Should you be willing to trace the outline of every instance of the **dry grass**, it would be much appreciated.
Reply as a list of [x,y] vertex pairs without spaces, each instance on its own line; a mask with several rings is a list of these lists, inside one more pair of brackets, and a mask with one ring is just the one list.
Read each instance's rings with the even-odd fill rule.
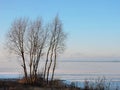
[[45,86],[47,85],[42,86],[38,84],[36,85],[28,85],[23,83],[23,82],[21,84],[21,81],[23,81],[23,78],[22,80],[17,80],[18,79],[14,80],[0,80],[0,90],[82,90],[71,86],[67,86],[66,84],[59,80],[54,80],[52,83],[50,80],[49,85]]

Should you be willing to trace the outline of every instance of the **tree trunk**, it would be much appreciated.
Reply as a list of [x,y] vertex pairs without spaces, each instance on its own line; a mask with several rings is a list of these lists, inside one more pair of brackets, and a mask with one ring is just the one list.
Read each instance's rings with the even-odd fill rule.
[[24,53],[22,52],[23,65],[24,73],[26,81],[26,84],[28,82],[27,78],[28,78],[27,74],[27,70],[25,60]]
[[46,73],[46,72],[48,61],[49,54],[51,46],[50,46],[47,53],[46,61],[45,65],[44,76],[43,77],[45,81]]
[[[49,74],[52,63],[53,54],[54,46],[55,44],[53,42],[52,49],[50,58],[50,62],[47,72],[47,83],[48,85]],[[55,43],[55,40],[54,41]]]
[[53,81],[55,69],[56,67],[56,58],[57,60],[56,49],[55,51],[54,64],[52,74],[51,81]]

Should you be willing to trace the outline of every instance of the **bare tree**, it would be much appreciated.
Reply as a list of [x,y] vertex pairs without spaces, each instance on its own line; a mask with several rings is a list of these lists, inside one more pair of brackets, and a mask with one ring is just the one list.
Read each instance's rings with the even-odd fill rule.
[[49,37],[50,39],[51,40],[47,42],[50,42],[48,44],[48,48],[46,58],[45,66],[44,75],[44,80],[46,77],[46,73],[48,66],[49,57],[51,49],[53,45],[53,41],[55,34],[54,30],[53,32],[52,30]]
[[[10,50],[15,52],[15,53],[21,57],[22,61],[22,66],[24,70],[24,74],[27,81],[27,82],[29,81],[28,78],[28,72],[30,75],[31,80],[33,80],[32,78],[33,76],[35,80],[37,77],[37,73],[38,67],[41,57],[42,55],[43,57],[43,50],[45,46],[48,30],[47,27],[43,27],[42,22],[42,20],[38,18],[34,21],[28,22],[28,19],[24,18],[23,18],[15,20],[13,23],[12,23],[10,31],[8,33],[8,37],[7,35],[8,40],[8,44],[7,44]],[[29,70],[28,70],[26,62],[26,60],[29,65]]]
[[35,79],[33,80],[37,79],[37,73],[39,62],[41,58],[41,57],[43,54],[43,50],[46,42],[47,34],[47,30],[43,28],[42,24],[42,20],[40,19],[35,20],[37,21],[32,22],[29,28],[28,33],[29,31],[28,36],[28,51],[30,58],[29,66],[30,68],[30,76],[32,80]]
[[25,33],[27,29],[28,21],[28,19],[22,18],[19,19],[15,20],[12,24],[9,32],[8,33],[8,46],[10,50],[14,51],[14,53],[15,53],[19,56],[21,57],[22,61],[22,65],[21,65],[23,68],[24,73],[26,81],[27,79],[28,74],[27,76],[27,70],[25,56],[25,42],[24,44],[25,38]]
[[38,21],[32,22],[31,23],[28,30],[28,34],[27,38],[28,40],[27,44],[28,48],[27,48],[30,60],[29,63],[30,75],[31,81],[34,74],[35,76],[35,72],[34,68],[35,70],[35,65],[37,57],[37,54],[40,47],[39,44],[40,43],[39,39],[39,35],[42,29],[41,20],[36,20]]
[[[56,67],[57,53],[64,50],[64,46],[65,42],[64,43],[65,37],[66,35],[64,33],[62,28],[62,24],[58,17],[59,16],[56,16],[51,26],[51,38],[49,46],[47,53],[46,63],[45,66],[44,77],[45,79],[46,67],[47,69],[47,75],[46,80],[47,78],[47,82],[48,84],[48,80],[50,72],[50,70],[53,62],[52,78],[50,79],[53,80],[55,68]],[[48,61],[49,59],[50,63],[48,65]],[[53,61],[54,59],[54,63]]]
[[65,48],[65,43],[66,35],[63,31],[62,29],[62,25],[60,22],[59,26],[56,37],[55,45],[54,50],[54,54],[53,59],[54,61],[52,73],[51,81],[53,81],[55,71],[57,60],[57,56],[63,52]]
[[[40,61],[43,55],[46,57],[45,63],[43,76],[44,80],[47,80],[47,83],[50,74],[50,70],[52,70],[52,76],[51,80],[53,80],[55,70],[56,66],[57,59],[57,55],[61,53],[60,52],[64,50],[64,46],[65,42],[64,41],[66,36],[62,28],[62,24],[57,15],[51,24],[50,22],[50,25],[43,25],[42,19],[38,18],[34,21],[31,21],[31,22],[27,19],[26,18],[22,18],[15,20],[12,24],[9,32],[8,33],[8,45],[9,49],[15,53],[19,56],[20,56],[22,61],[22,65],[21,65],[23,68],[24,74],[26,81],[26,83],[34,83],[37,81],[38,75],[37,77],[38,71],[38,69]],[[45,55],[44,53],[45,51]],[[49,60],[49,64],[48,62]],[[53,69],[52,67],[53,65]]]

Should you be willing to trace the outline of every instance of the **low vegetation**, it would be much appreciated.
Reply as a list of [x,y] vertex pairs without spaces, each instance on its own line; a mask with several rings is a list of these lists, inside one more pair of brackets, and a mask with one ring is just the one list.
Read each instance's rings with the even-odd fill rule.
[[36,84],[32,85],[23,83],[23,82],[21,83],[20,81],[24,80],[22,79],[18,79],[12,80],[8,79],[4,80],[0,80],[0,90],[114,90],[119,90],[119,87],[117,87],[113,89],[113,88],[111,89],[112,85],[111,86],[111,82],[110,82],[104,78],[99,78],[94,80],[90,80],[90,81],[85,80],[84,85],[84,87],[80,88],[82,87],[78,86],[78,83],[74,82],[72,82],[68,84],[61,80],[57,80],[49,81],[49,84],[46,83],[46,81],[42,81],[44,80],[40,78]]

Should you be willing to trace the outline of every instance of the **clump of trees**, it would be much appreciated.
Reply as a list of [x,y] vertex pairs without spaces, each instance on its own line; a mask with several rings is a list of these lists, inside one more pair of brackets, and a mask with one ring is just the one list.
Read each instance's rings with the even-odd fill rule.
[[[38,18],[36,20],[32,21],[27,18],[21,18],[14,20],[14,21],[11,25],[11,27],[7,35],[7,45],[9,49],[10,50],[19,56],[21,60],[21,65],[24,71],[25,83],[28,83],[33,84],[37,82],[38,78],[38,68],[40,64],[39,64],[42,57],[46,57],[44,59],[45,62],[43,76],[42,78],[47,82],[48,85],[49,79],[51,79],[51,82],[54,78],[54,75],[56,67],[57,60],[57,56],[63,52],[65,48],[65,44],[66,36],[65,32],[63,30],[62,23],[58,16],[56,16],[53,20],[53,21],[48,24],[43,24],[42,19]],[[52,71],[52,75],[50,78],[50,69]]]

